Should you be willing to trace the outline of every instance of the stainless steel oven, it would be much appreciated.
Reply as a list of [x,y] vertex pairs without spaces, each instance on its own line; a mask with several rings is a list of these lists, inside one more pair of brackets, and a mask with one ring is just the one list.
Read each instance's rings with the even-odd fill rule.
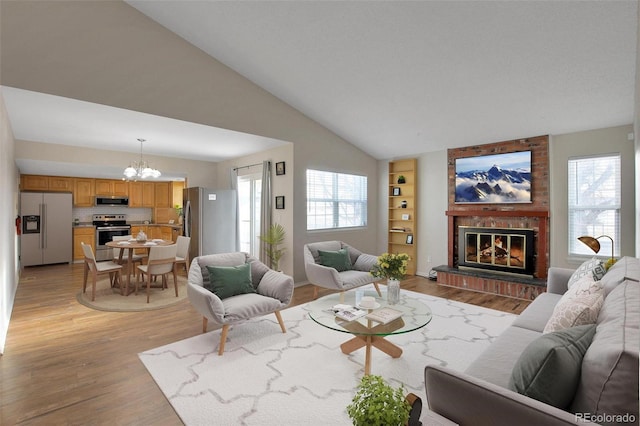
[[113,249],[106,246],[106,243],[112,241],[114,236],[125,236],[131,234],[131,226],[126,223],[126,215],[93,215],[93,223],[96,228],[96,244],[95,242],[96,250],[95,255],[97,261],[111,260],[113,257]]

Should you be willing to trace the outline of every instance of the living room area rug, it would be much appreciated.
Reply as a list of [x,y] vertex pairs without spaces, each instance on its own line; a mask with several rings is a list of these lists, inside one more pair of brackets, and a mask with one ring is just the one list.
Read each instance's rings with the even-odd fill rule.
[[[351,425],[346,410],[364,373],[365,348],[346,355],[341,352],[340,345],[353,336],[324,328],[309,318],[307,304],[281,311],[288,333],[282,333],[273,314],[253,319],[231,327],[223,356],[217,354],[220,329],[140,353],[139,357],[185,425]],[[404,290],[405,295],[421,300],[431,308],[434,319],[425,327],[414,332],[386,337],[403,349],[402,356],[395,359],[374,348],[372,352],[372,374],[380,375],[395,388],[403,385],[406,393],[412,392],[422,398],[425,408],[424,367],[428,364],[438,364],[462,371],[511,324],[516,315]]]

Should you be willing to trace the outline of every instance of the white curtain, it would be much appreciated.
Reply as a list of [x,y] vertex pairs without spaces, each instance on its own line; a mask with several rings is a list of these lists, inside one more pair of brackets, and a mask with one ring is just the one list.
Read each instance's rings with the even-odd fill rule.
[[238,251],[240,246],[240,241],[239,218],[239,207],[238,192],[237,175],[238,177],[237,169],[230,169],[230,185],[231,189],[235,191],[236,195],[236,200],[235,217],[234,221],[236,229],[235,235],[236,235],[235,247],[234,251]]
[[[261,234],[266,234],[272,224],[272,201],[271,180],[271,161],[264,161],[262,173],[261,202],[260,211],[261,209]],[[260,240],[260,260],[271,268],[272,265],[266,253],[267,244]]]

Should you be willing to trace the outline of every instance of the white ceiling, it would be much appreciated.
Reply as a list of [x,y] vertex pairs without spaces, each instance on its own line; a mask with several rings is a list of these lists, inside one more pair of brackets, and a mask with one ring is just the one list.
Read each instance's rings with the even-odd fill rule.
[[[377,159],[416,155],[436,150],[546,134],[558,134],[633,123],[637,18],[637,1],[599,2],[556,1],[292,1],[288,2],[202,1],[132,1],[126,2]],[[203,159],[219,161],[277,146],[281,141],[59,97],[4,87],[3,91],[15,138],[139,153],[137,138],[145,138],[145,154]]]

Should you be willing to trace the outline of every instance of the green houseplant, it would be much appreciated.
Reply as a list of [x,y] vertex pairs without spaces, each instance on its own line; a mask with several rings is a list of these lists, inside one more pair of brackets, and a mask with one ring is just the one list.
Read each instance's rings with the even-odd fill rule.
[[351,403],[347,407],[347,412],[354,426],[402,426],[408,423],[411,406],[404,397],[404,386],[394,389],[380,376],[374,375],[365,375],[362,379],[353,398]]
[[284,255],[285,249],[280,247],[284,242],[285,234],[285,230],[283,226],[277,223],[273,223],[268,229],[266,233],[259,236],[260,240],[267,244],[266,253],[269,259],[271,268],[275,270],[279,271],[279,262],[283,255]]

